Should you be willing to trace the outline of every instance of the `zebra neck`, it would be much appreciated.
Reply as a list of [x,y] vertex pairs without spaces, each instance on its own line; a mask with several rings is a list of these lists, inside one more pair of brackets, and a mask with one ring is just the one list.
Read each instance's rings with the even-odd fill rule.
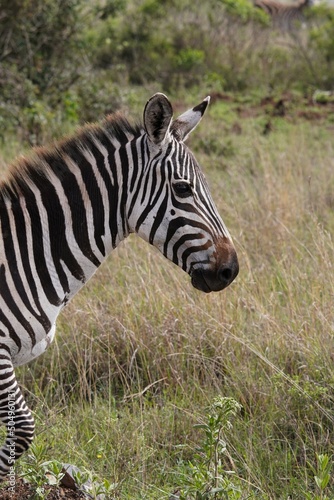
[[[71,298],[91,276],[106,257],[129,233],[127,214],[129,188],[130,184],[135,185],[134,176],[139,173],[142,165],[138,157],[135,166],[131,153],[136,146],[137,140],[129,140],[130,131],[119,130],[113,133],[116,124],[108,127],[96,126],[88,127],[72,138],[51,148],[38,149],[31,158],[21,160],[11,171],[9,178],[0,187],[0,222],[2,234],[17,235],[14,242],[9,238],[3,242],[3,255],[0,260],[12,260],[14,267],[20,261],[34,267],[44,282],[50,282],[49,300],[55,305],[62,303]],[[121,127],[122,123],[118,122],[117,126]]]

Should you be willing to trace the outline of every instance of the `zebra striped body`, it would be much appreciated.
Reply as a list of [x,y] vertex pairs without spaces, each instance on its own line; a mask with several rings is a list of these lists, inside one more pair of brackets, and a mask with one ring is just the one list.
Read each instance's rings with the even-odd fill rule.
[[313,0],[300,0],[294,5],[289,4],[285,4],[271,0],[254,0],[254,6],[260,8],[266,12],[271,18],[274,26],[284,31],[288,31],[292,30],[295,22],[302,22],[305,20],[303,12],[305,8],[313,5]]
[[[218,291],[229,285],[238,273],[238,262],[230,236],[217,212],[203,175],[195,159],[183,142],[200,120],[210,99],[207,99],[172,122],[172,107],[164,94],[155,94],[148,102],[144,111],[144,126],[132,127],[121,115],[110,116],[101,124],[86,126],[73,137],[50,148],[37,149],[31,158],[21,160],[11,169],[8,177],[0,186],[0,419],[8,428],[7,441],[0,450],[0,475],[5,476],[14,462],[29,446],[33,438],[34,422],[16,382],[14,367],[28,362],[43,353],[54,337],[56,320],[61,310],[93,274],[102,262],[121,241],[133,231],[160,250],[165,256],[190,274],[193,286],[205,292]],[[10,400],[12,413],[8,410]]]

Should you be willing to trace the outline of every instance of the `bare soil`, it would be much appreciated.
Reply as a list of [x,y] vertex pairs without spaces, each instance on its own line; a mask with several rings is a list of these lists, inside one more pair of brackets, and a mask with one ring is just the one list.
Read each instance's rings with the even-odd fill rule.
[[[25,482],[22,478],[16,477],[15,485],[12,489],[9,485],[0,490],[0,500],[30,500],[35,492],[33,487],[29,484]],[[47,500],[67,500],[65,499],[75,500],[87,498],[81,491],[63,487],[61,486],[45,486],[45,492],[48,492],[47,496]]]

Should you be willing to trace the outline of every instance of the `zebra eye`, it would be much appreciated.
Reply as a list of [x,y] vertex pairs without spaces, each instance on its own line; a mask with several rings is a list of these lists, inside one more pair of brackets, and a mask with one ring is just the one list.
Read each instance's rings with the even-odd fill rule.
[[192,193],[192,189],[190,184],[186,182],[177,182],[173,184],[173,189],[177,196],[182,197],[187,197],[191,195]]

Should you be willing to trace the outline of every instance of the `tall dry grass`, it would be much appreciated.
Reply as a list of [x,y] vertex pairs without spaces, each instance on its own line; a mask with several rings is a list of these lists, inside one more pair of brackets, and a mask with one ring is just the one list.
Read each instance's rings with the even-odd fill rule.
[[[203,166],[219,209],[234,239],[240,260],[240,273],[236,281],[223,293],[204,295],[192,288],[189,277],[133,235],[114,252],[84,289],[67,307],[59,320],[57,339],[44,356],[21,370],[19,375],[37,415],[39,439],[52,444],[50,455],[85,465],[118,483],[117,492],[120,498],[166,498],[180,480],[183,464],[192,457],[202,436],[192,425],[201,420],[205,408],[216,394],[231,396],[242,404],[243,410],[227,438],[229,453],[225,463],[243,480],[243,498],[305,498],[306,492],[315,492],[315,485],[309,464],[315,464],[318,453],[333,454],[334,354],[334,274],[334,160],[331,124],[277,119],[270,134],[263,137],[261,119],[245,119],[239,123],[241,134],[236,135],[228,124],[222,125],[220,103],[211,109],[204,129],[199,128],[191,144]],[[218,138],[210,149],[204,139],[210,137]],[[334,492],[333,480],[328,487]]]

